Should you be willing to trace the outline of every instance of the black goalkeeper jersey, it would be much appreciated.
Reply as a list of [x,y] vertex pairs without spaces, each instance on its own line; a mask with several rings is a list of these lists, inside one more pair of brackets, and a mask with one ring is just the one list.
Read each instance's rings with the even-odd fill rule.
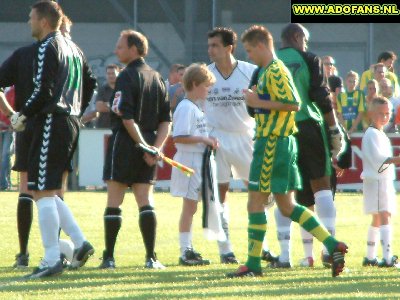
[[14,85],[15,87],[15,110],[20,111],[28,98],[32,95],[34,86],[34,66],[36,57],[35,54],[37,49],[38,43],[34,43],[34,44],[20,48],[14,51],[12,55],[4,61],[0,68],[0,87],[5,88]]
[[34,64],[34,87],[33,92],[26,101],[21,110],[21,113],[27,116],[52,113],[56,114],[71,115],[79,116],[87,106],[91,98],[96,85],[96,80],[90,69],[82,52],[70,39],[63,37],[59,31],[56,31],[51,33],[38,43],[35,55]]

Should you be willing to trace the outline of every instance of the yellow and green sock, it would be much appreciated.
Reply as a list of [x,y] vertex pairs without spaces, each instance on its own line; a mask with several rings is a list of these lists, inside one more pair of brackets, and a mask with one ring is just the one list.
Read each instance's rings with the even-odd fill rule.
[[309,232],[321,242],[323,243],[328,250],[330,254],[332,254],[338,242],[319,221],[313,212],[303,206],[296,204],[294,209],[290,217],[293,221],[299,223],[299,225]]
[[249,213],[248,238],[248,257],[247,261],[245,265],[251,270],[256,271],[256,272],[261,271],[261,259],[262,245],[266,231],[267,225],[267,221],[266,217],[265,212],[259,212],[257,213]]

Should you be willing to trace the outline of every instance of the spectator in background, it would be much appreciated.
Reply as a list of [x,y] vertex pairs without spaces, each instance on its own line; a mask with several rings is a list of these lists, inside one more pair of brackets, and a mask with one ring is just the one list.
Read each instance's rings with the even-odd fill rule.
[[333,57],[331,56],[325,56],[323,57],[322,58],[323,68],[325,81],[327,81],[330,76],[333,76],[338,74],[337,70],[335,66],[335,61]]
[[[394,94],[396,97],[400,96],[400,88],[398,83],[398,79],[394,72],[394,64],[397,59],[397,57],[393,51],[384,51],[378,56],[377,65],[382,65],[385,67],[383,77],[387,78],[391,81],[393,88]],[[366,95],[366,88],[368,81],[374,78],[379,82],[381,80],[374,77],[374,69],[376,65],[372,65],[369,70],[367,70],[362,74],[360,82],[360,88]]]
[[96,99],[96,110],[99,114],[96,124],[96,128],[110,128],[110,110],[109,103],[113,93],[115,87],[116,79],[121,69],[115,64],[111,64],[106,66],[106,83],[99,88],[98,93]]
[[[184,99],[185,93],[182,84],[182,80],[183,76],[179,76],[179,82],[169,87],[168,91],[168,95],[172,114],[173,114],[178,104]],[[178,70],[183,70],[183,73],[187,67],[183,66]]]
[[[371,79],[373,80],[368,81],[367,86],[367,93],[365,96],[365,102],[366,112],[368,112],[369,108],[370,105],[373,99],[377,97],[380,92],[378,83],[375,79]],[[369,126],[370,122],[370,118],[368,113],[366,113],[364,114],[363,123],[363,127],[366,128]]]
[[346,91],[339,94],[337,101],[337,108],[338,118],[344,127],[348,132],[350,134],[357,131],[362,131],[363,129],[361,121],[364,115],[365,109],[365,97],[362,91],[357,89],[359,77],[357,73],[353,71],[351,71],[347,74],[345,82],[346,86]]
[[182,81],[182,78],[185,70],[185,66],[181,64],[173,64],[170,68],[168,78],[165,83],[166,83],[166,85],[167,91],[168,91],[170,87]]
[[[11,157],[13,145],[14,137],[10,124],[8,117],[2,113],[0,113],[1,147],[1,154],[0,181],[0,190],[8,190],[11,186],[10,174],[11,172]],[[5,95],[8,102],[13,108],[14,106],[15,90],[14,86],[5,90]]]
[[393,95],[393,88],[390,80],[386,78],[384,78],[379,82],[380,94],[382,96],[386,98],[391,102],[392,106],[392,112],[391,117],[387,125],[384,126],[384,131],[387,132],[395,132],[395,121],[397,110],[400,105],[400,98]]
[[97,95],[97,91],[94,91],[91,99],[88,106],[85,110],[82,116],[81,121],[85,128],[95,128],[95,122],[99,115],[99,114],[96,109],[96,103]]

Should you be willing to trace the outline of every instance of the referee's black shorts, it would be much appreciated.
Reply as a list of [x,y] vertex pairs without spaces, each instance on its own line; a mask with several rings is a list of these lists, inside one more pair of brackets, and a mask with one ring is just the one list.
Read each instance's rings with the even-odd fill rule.
[[28,172],[28,157],[32,139],[34,126],[34,118],[28,118],[26,124],[25,130],[20,132],[16,132],[15,147],[15,161],[12,170],[20,172]]
[[[144,154],[142,150],[136,146],[136,144],[125,130],[118,130],[112,134],[109,140],[105,161],[103,172],[103,181],[111,180],[131,186],[135,183],[154,184],[155,182],[155,174],[156,166],[150,166],[144,161],[143,156]],[[143,137],[149,145],[153,145],[156,137],[156,134],[152,132],[142,132]]]
[[69,116],[57,114],[38,115],[35,120],[32,139],[32,143],[30,148],[28,160],[28,188],[31,190],[55,190],[62,188],[62,176],[64,172],[70,170],[72,158],[77,145],[79,132],[79,119],[75,116]]

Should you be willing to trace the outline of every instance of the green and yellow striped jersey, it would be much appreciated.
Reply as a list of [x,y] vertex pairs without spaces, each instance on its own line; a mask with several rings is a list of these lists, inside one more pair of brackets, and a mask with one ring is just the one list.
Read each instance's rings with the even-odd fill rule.
[[[257,92],[260,99],[268,101],[278,101],[287,104],[300,104],[300,98],[295,87],[291,74],[282,61],[274,59],[269,65],[261,69],[258,76]],[[285,111],[258,109],[255,109],[256,131],[256,137],[266,137],[270,135],[283,136],[288,136],[298,131],[295,124],[295,111]]]
[[[355,90],[351,92],[343,92],[338,95],[337,102],[337,112],[341,114],[345,123],[344,125],[346,130],[350,130],[352,126],[353,122],[357,117],[359,113],[362,113],[366,111],[365,97],[363,92],[359,90]],[[357,130],[362,130],[362,122],[360,122],[358,126]]]

